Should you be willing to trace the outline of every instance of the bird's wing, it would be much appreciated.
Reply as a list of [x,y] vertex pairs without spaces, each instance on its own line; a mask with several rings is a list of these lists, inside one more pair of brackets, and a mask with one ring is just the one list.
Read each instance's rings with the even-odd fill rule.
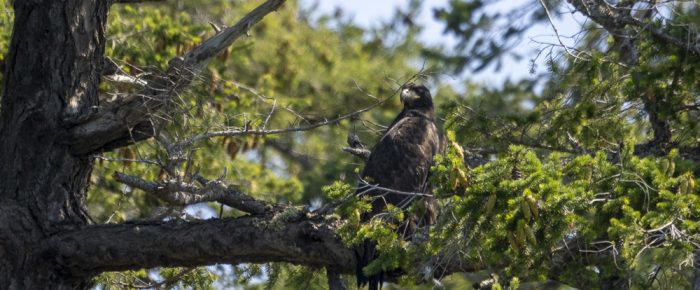
[[[424,193],[427,188],[427,178],[434,155],[438,153],[440,145],[440,134],[432,120],[418,116],[409,116],[400,120],[387,132],[373,149],[362,175],[370,184],[377,184],[382,187],[389,188],[400,191]],[[375,211],[382,211],[384,202],[396,205],[406,204],[411,196],[396,194],[386,194],[384,198],[376,202]],[[371,192],[372,195],[382,194],[382,192]]]

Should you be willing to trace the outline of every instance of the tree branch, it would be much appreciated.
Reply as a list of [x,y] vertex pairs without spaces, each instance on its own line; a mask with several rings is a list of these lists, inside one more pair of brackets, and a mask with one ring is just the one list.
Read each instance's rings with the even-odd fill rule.
[[268,218],[242,217],[187,222],[181,220],[152,223],[128,223],[113,225],[102,225],[88,226],[77,230],[58,233],[45,241],[41,257],[59,265],[66,271],[79,277],[100,272],[157,267],[191,267],[221,263],[229,264],[279,262],[286,262],[314,267],[330,267],[342,273],[354,272],[355,261],[354,252],[344,246],[336,236],[336,222],[306,219],[275,221]]
[[133,129],[145,123],[152,123],[149,119],[152,113],[163,109],[168,100],[186,88],[199,73],[209,60],[228,47],[237,39],[248,32],[251,27],[272,11],[277,10],[286,0],[268,0],[253,10],[233,26],[223,30],[199,45],[182,57],[171,59],[166,73],[148,82],[150,85],[133,95],[116,102],[108,107],[104,108],[84,122],[76,125],[69,129],[66,139],[75,154],[88,154],[96,151],[114,148],[139,141],[153,136],[154,130],[140,134],[133,134]]
[[366,161],[368,160],[371,153],[362,142],[358,136],[354,132],[350,132],[347,137],[346,141],[349,147],[344,147],[342,150],[349,153],[354,155]]
[[356,156],[356,157],[360,158],[365,161],[367,161],[368,160],[371,153],[371,151],[367,149],[362,148],[344,147],[342,150]]
[[636,65],[638,61],[638,53],[634,43],[634,38],[625,27],[625,23],[620,21],[624,16],[625,11],[629,14],[629,10],[619,11],[613,6],[604,0],[568,0],[569,3],[573,5],[576,10],[582,13],[601,26],[613,36],[615,44],[617,50],[621,52],[620,57],[623,63],[628,66]]
[[348,113],[344,114],[332,119],[328,119],[315,123],[303,126],[295,126],[287,128],[271,129],[252,129],[247,127],[241,128],[237,128],[235,127],[223,130],[204,133],[194,136],[173,145],[174,150],[181,150],[198,142],[215,137],[250,135],[259,135],[261,136],[295,132],[307,131],[324,126],[334,124],[346,119],[351,119],[382,104],[395,94],[380,100],[364,108]]
[[628,15],[628,16],[621,17],[621,21],[626,24],[634,26],[643,30],[647,30],[650,34],[658,40],[665,42],[670,43],[677,47],[681,49],[697,56],[700,56],[700,45],[691,43],[695,40],[684,41],[668,34],[638,19]]
[[199,187],[193,184],[170,180],[172,181],[153,182],[144,180],[138,177],[116,172],[113,176],[116,181],[123,183],[132,187],[140,189],[174,205],[186,205],[204,202],[219,202],[223,204],[242,211],[256,215],[262,215],[282,208],[281,206],[256,199],[248,195],[238,191],[232,187],[226,186],[221,181],[208,181],[203,187]]
[[[650,142],[647,143],[635,145],[634,150],[634,154],[641,157],[652,156],[664,156],[668,154],[668,150],[661,150],[657,144]],[[685,159],[700,162],[700,147],[684,147],[677,147],[679,156]],[[668,149],[673,148],[673,144],[671,144]]]
[[[93,225],[74,230],[57,233],[44,241],[40,246],[39,258],[45,263],[55,263],[67,273],[80,277],[102,272],[159,267],[195,267],[220,263],[229,264],[282,262],[327,269],[338,287],[338,275],[354,273],[356,261],[354,251],[343,244],[336,233],[339,222],[322,218],[318,216],[310,218],[308,213],[288,214],[282,210],[274,218],[245,216],[246,217],[189,221],[178,220],[163,222],[135,222],[119,224]],[[479,270],[478,262],[471,262],[454,257],[447,261],[438,261],[434,259],[425,263],[418,261],[414,265],[426,271],[423,280],[428,281],[433,277],[439,278],[455,272],[467,272]]]

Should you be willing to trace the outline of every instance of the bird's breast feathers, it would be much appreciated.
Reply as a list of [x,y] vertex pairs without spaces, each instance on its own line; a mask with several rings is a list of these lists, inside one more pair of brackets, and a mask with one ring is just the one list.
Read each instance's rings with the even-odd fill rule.
[[[436,125],[431,120],[421,117],[405,117],[395,124],[382,138],[379,142],[388,141],[402,141],[409,142],[406,144],[420,144],[424,140],[431,139],[437,135],[438,130]],[[391,140],[382,140],[386,138]]]

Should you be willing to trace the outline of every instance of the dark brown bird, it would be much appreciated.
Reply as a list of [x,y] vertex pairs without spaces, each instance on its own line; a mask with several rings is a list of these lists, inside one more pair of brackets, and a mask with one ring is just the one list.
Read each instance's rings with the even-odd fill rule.
[[[403,86],[400,95],[404,108],[393,121],[386,132],[372,150],[361,176],[369,184],[398,191],[405,192],[431,194],[431,188],[428,181],[429,171],[435,155],[444,152],[446,145],[445,139],[435,123],[435,113],[431,95],[426,86],[410,83]],[[409,239],[415,227],[430,224],[433,211],[434,199],[421,196],[388,192],[377,189],[370,190],[371,186],[362,182],[357,193],[376,197],[372,203],[372,211],[362,216],[362,221],[365,222],[384,210],[389,203],[405,210],[412,204],[416,202],[424,203],[425,212],[420,215],[409,216],[399,228],[405,239]],[[384,279],[384,271],[372,275],[367,278],[362,269],[377,257],[374,242],[367,240],[356,248],[357,264],[356,275],[359,288],[367,284],[370,290],[379,289]]]

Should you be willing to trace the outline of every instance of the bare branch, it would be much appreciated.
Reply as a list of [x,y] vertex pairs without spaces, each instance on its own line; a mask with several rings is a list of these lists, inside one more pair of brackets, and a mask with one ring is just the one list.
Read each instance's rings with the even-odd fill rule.
[[557,28],[556,27],[550,14],[549,10],[544,1],[545,0],[540,0],[540,3],[543,8],[551,26],[559,43],[566,53],[575,59],[580,59],[579,55],[574,55],[570,50],[562,41],[559,33]]
[[620,21],[625,16],[613,6],[604,0],[568,0],[574,7],[578,11],[582,13],[607,30],[613,36],[616,48],[621,52],[620,57],[626,66],[633,66],[637,64],[638,60],[638,53],[634,43],[634,38],[630,32],[625,28],[625,24]]
[[[241,89],[242,89],[252,94],[262,101],[263,102],[268,103],[273,102],[274,104],[275,99],[271,97],[265,95],[261,92],[253,88],[236,81],[227,81],[230,83]],[[303,121],[308,122],[302,115],[296,112],[290,108],[286,106],[282,106],[284,110],[290,113],[296,117]]]
[[208,181],[202,188],[193,184],[176,181],[169,181],[155,182],[147,181],[137,177],[121,173],[115,173],[114,177],[117,181],[152,194],[163,200],[175,205],[186,205],[204,202],[219,202],[223,204],[251,214],[262,215],[282,208],[282,206],[272,204],[264,201],[258,200],[246,194],[240,192],[230,186],[225,186],[221,181]]
[[358,136],[353,132],[349,132],[346,141],[350,147],[344,147],[342,150],[349,153],[354,155],[366,161],[368,160],[371,153],[371,151],[366,149],[366,146],[362,142]]
[[371,151],[367,149],[359,148],[347,147],[343,147],[342,150],[351,154],[355,155],[355,156],[360,158],[365,161],[368,160],[371,153]]
[[218,26],[218,25],[213,22],[210,21],[209,23],[212,27],[216,33],[217,33],[221,32],[222,28]]
[[148,83],[144,80],[143,79],[124,74],[112,74],[114,75],[109,75],[105,76],[105,79],[112,82],[133,85],[137,85],[142,87],[148,85]]
[[684,41],[668,34],[662,31],[631,16],[627,16],[620,19],[623,23],[638,27],[638,28],[649,31],[652,36],[664,42],[670,43],[677,47],[681,49],[689,52],[696,55],[696,56],[700,56],[700,44],[696,43],[694,44],[690,41]]
[[215,137],[230,136],[253,135],[272,135],[286,133],[306,131],[329,125],[334,124],[346,119],[351,119],[380,105],[393,96],[393,93],[392,95],[366,107],[347,114],[341,115],[333,119],[327,120],[304,126],[298,126],[286,128],[265,130],[267,129],[253,130],[247,127],[241,128],[233,128],[225,130],[210,132],[197,135],[174,145],[177,151],[190,146],[201,141]]
[[163,287],[170,283],[177,282],[181,280],[183,276],[184,276],[191,272],[197,268],[185,268],[178,273],[159,282],[153,282],[150,278],[148,283],[142,281],[138,284],[127,283],[123,283],[118,281],[113,281],[120,285],[125,286],[129,288],[140,289],[158,289]]
[[[205,41],[184,56],[171,59],[166,73],[147,82],[151,85],[135,94],[104,108],[84,122],[78,124],[69,130],[70,137],[64,139],[69,141],[75,154],[87,154],[101,150],[107,150],[132,143],[151,137],[155,134],[152,123],[157,121],[148,120],[152,113],[163,109],[168,100],[179,94],[185,88],[189,86],[194,78],[208,62],[212,58],[232,44],[238,38],[247,33],[250,28],[268,14],[277,10],[286,0],[268,0],[245,16],[235,25],[225,29]],[[152,129],[134,134],[134,129],[145,126]]]

